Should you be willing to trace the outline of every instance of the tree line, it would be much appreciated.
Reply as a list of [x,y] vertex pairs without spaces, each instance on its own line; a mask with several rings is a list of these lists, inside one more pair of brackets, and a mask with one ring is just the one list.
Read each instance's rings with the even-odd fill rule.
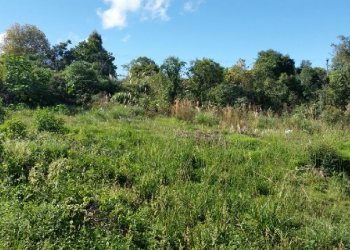
[[153,110],[165,110],[178,99],[187,99],[198,105],[239,106],[251,104],[277,112],[291,110],[300,105],[314,105],[320,112],[324,109],[350,110],[350,37],[340,36],[338,43],[332,45],[334,52],[330,69],[313,67],[311,61],[303,60],[299,66],[295,66],[295,61],[288,56],[274,50],[259,51],[256,61],[250,69],[242,58],[232,67],[226,68],[209,58],[196,59],[188,64],[177,57],[169,57],[159,66],[149,57],[138,57],[125,66],[129,74],[123,79],[117,79],[115,57],[103,47],[103,41],[101,35],[94,31],[87,39],[73,46],[70,40],[51,46],[45,34],[37,26],[15,24],[6,31],[4,40],[0,47],[0,96],[5,104],[16,104],[21,103],[31,106],[41,106],[61,104],[76,105],[87,105],[98,95],[110,96],[112,100],[119,103],[140,105]]

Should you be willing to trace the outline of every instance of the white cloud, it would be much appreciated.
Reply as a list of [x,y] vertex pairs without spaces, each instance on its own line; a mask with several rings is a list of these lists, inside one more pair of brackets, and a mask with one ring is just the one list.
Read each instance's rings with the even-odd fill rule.
[[101,17],[104,29],[117,28],[125,28],[128,24],[127,20],[128,14],[133,13],[140,12],[142,20],[153,19],[159,19],[163,21],[167,21],[170,19],[167,12],[170,6],[171,0],[103,0],[105,3],[110,5],[109,9],[103,11],[99,10],[97,12],[100,17]]
[[98,14],[102,19],[103,27],[106,29],[117,27],[119,28],[123,28],[127,26],[127,16],[129,12],[134,12],[138,11],[141,7],[141,0],[104,0],[105,3],[111,5],[111,7],[103,12],[99,10]]
[[125,43],[126,43],[130,40],[131,36],[132,35],[128,34],[124,37],[123,36],[122,42]]
[[143,19],[148,19],[149,17],[153,19],[159,18],[164,21],[166,21],[170,19],[167,13],[168,10],[170,6],[170,0],[148,0],[145,5],[144,10],[145,11]]
[[188,0],[190,1],[186,1],[184,5],[183,10],[186,12],[194,12],[199,9],[199,8],[204,2],[204,0]]

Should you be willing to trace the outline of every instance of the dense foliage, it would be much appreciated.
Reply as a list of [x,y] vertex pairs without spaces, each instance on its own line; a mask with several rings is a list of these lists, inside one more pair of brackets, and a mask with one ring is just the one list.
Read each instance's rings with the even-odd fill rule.
[[304,60],[298,67],[289,56],[273,50],[260,51],[251,70],[246,66],[245,61],[241,59],[230,68],[225,68],[210,58],[197,59],[188,65],[176,57],[169,57],[160,65],[148,57],[139,57],[129,63],[126,67],[128,74],[125,78],[117,80],[115,57],[103,47],[102,36],[96,32],[92,32],[88,39],[74,46],[67,40],[51,47],[44,33],[34,26],[15,24],[6,31],[4,42],[1,46],[0,67],[1,96],[6,104],[16,104],[20,103],[32,106],[43,106],[61,104],[89,105],[95,100],[94,96],[101,96],[123,104],[140,105],[147,109],[157,111],[169,111],[171,106],[177,100],[187,99],[198,106],[214,105],[219,106],[233,106],[252,105],[276,112],[291,111],[301,105],[317,106],[317,116],[331,109],[346,112],[350,99],[350,38],[340,35],[338,44],[333,44],[334,54],[331,67],[327,69],[312,66],[311,62]]
[[60,43],[51,47],[44,33],[34,26],[30,25],[23,25],[15,24],[6,31],[4,42],[1,46],[2,53],[0,57],[0,74],[1,96],[6,104],[16,104],[21,103],[32,106],[43,106],[59,104],[70,104],[85,105],[89,103],[92,96],[98,93],[111,94],[117,90],[116,67],[113,63],[115,59],[112,55],[104,49],[101,36],[95,32],[90,35],[86,41],[82,41],[75,47],[70,46],[70,41]]

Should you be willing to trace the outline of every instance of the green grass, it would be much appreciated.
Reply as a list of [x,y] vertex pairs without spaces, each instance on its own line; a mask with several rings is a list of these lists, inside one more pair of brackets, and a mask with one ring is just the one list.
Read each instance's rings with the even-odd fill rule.
[[[219,126],[216,118],[203,116],[191,123],[163,116],[148,117],[141,109],[119,106],[75,113],[55,111],[55,116],[63,120],[65,131],[59,133],[39,130],[35,120],[39,111],[25,109],[9,112],[8,120],[21,120],[26,126],[25,136],[17,137],[3,135],[0,175],[0,249],[237,249],[345,249],[350,248],[350,182],[348,176],[341,171],[326,173],[325,160],[317,167],[313,153],[317,148],[335,149],[336,164],[346,164],[350,155],[349,131],[331,128],[317,122],[293,128],[293,132],[287,135],[284,131],[294,124],[283,118],[261,118],[262,123],[245,135],[236,133],[229,128]],[[313,126],[317,127],[317,132],[309,132]]]

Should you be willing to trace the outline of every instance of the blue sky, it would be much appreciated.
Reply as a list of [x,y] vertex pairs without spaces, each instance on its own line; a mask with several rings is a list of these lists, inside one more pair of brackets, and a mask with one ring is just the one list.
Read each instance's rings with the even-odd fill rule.
[[303,59],[311,60],[315,66],[325,66],[326,59],[331,57],[332,49],[330,45],[337,40],[337,36],[342,34],[350,37],[350,0],[344,0],[31,0],[3,0],[0,9],[1,18],[0,27],[0,34],[15,22],[22,24],[34,24],[44,31],[52,44],[69,39],[76,43],[85,39],[94,29],[103,35],[105,48],[113,53],[117,58],[116,63],[121,73],[122,65],[139,56],[148,56],[160,64],[167,56],[175,55],[188,62],[197,58],[209,57],[227,67],[232,65],[240,58],[246,59],[248,66],[252,64],[256,58],[259,51],[272,48],[285,54],[289,54],[298,64]]

